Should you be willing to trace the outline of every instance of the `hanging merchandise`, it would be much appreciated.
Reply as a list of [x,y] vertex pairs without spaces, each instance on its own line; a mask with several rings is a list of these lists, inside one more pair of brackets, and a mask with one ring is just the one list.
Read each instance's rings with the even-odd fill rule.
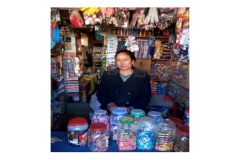
[[80,15],[78,10],[73,10],[72,12],[71,10],[70,17],[71,18],[69,18],[72,25],[79,28],[83,27],[84,23],[83,19],[82,19],[81,15]]
[[[151,7],[149,10],[147,15],[144,21],[146,27],[147,27],[146,30],[148,30],[148,28],[149,27],[150,29],[154,27],[154,24],[157,24],[159,22],[158,11],[156,7]],[[146,25],[148,25],[150,26],[146,26]]]
[[51,26],[51,49],[53,49],[53,47],[54,47],[56,43],[60,43],[61,42],[61,38],[59,29],[57,24],[52,23]]
[[103,26],[102,27],[101,25],[95,33],[95,38],[99,41],[103,41],[104,40],[104,36],[100,35],[100,32],[105,30]]
[[107,42],[106,57],[106,66],[111,67],[111,69],[116,68],[115,57],[115,56],[117,49],[118,43],[117,36],[114,34],[107,34]]
[[159,23],[158,21],[157,26],[158,27],[162,30],[162,31],[168,28],[171,24],[175,23],[176,20],[177,8],[162,8],[160,11]]
[[55,23],[61,22],[59,10],[58,8],[51,8],[51,22],[57,24]]

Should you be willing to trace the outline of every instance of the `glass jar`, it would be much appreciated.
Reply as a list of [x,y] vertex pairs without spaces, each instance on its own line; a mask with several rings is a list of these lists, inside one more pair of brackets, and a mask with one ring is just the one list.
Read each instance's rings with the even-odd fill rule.
[[91,151],[96,152],[103,152],[108,150],[109,146],[109,133],[108,133],[106,124],[105,124],[102,122],[91,123],[89,130],[88,128],[88,146]]
[[189,110],[187,108],[184,112],[183,123],[184,125],[188,125],[189,127]]
[[109,119],[110,119],[108,114],[106,110],[95,110],[91,119],[91,123],[104,122],[102,123],[106,124],[108,133],[109,131]]
[[67,127],[68,131],[68,142],[70,145],[77,146],[82,146],[86,144],[87,142],[87,132],[88,126],[87,119],[82,117],[74,117],[76,118],[71,118],[68,123]]
[[161,151],[168,152],[173,151],[173,147],[175,138],[176,127],[172,121],[168,119],[166,119],[160,122],[160,123],[156,125],[155,134],[154,132],[155,140],[155,150],[157,151]]
[[136,130],[134,130],[134,119],[131,117],[122,117],[121,119],[120,117],[120,122],[118,126],[118,137],[117,141],[118,149],[121,151],[125,150],[123,151],[135,150],[136,148]]
[[183,125],[181,126],[179,126],[177,130],[176,137],[174,145],[174,151],[177,152],[189,152],[189,126]]
[[178,118],[174,117],[170,117],[167,119],[170,119],[175,125],[177,129],[179,125],[182,125],[182,120]]
[[150,111],[149,113],[148,111],[148,116],[152,118],[153,119],[155,124],[159,124],[159,122],[163,120],[163,117],[162,117],[160,112],[154,111]]
[[149,117],[141,117],[138,122],[137,125],[137,148],[140,150],[152,150],[154,147],[154,127],[155,127],[153,119]]
[[134,120],[134,124],[135,122],[136,124],[140,117],[141,117],[145,116],[145,112],[141,109],[132,109],[130,113],[130,115]]
[[128,115],[127,112],[127,110],[123,108],[116,108],[114,109],[113,109],[111,114],[110,117],[110,136],[113,140],[117,140],[117,130],[120,118],[124,117],[124,116]]

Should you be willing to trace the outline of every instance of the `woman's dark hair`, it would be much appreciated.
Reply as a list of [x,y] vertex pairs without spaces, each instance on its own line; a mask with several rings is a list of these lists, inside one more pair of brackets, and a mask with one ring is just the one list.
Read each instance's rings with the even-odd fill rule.
[[117,51],[115,55],[115,60],[116,58],[116,56],[120,53],[124,53],[130,56],[130,58],[134,61],[136,61],[136,57],[135,57],[134,53],[128,50],[121,50]]

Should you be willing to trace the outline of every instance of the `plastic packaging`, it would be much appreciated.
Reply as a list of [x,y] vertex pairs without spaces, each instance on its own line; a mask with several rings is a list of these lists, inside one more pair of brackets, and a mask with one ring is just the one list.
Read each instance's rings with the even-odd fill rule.
[[87,142],[87,132],[88,126],[87,119],[82,117],[76,117],[69,120],[67,128],[68,132],[68,142],[70,145],[79,146],[84,146]]
[[118,140],[117,138],[118,149],[121,151],[135,150],[136,148],[136,131],[134,127],[134,119],[131,117],[122,117],[121,119],[120,117],[120,122],[118,128]]
[[153,119],[149,117],[141,117],[138,122],[137,125],[137,148],[140,150],[152,150],[154,147],[154,129],[155,127]]
[[176,137],[174,144],[174,151],[177,152],[189,152],[189,126],[183,125],[184,126],[179,126],[177,130]]
[[121,118],[127,115],[128,115],[127,112],[127,110],[122,108],[117,108],[113,109],[111,114],[110,117],[110,138],[114,139],[112,140],[117,140],[117,130],[120,119]]
[[171,120],[167,119],[164,120],[160,122],[160,123],[156,125],[155,134],[154,133],[155,139],[155,149],[156,151],[160,151],[169,152],[173,150],[173,148],[175,137],[176,128],[174,124]]
[[95,110],[91,119],[91,123],[94,123],[101,122],[105,124],[106,124],[107,130],[109,133],[109,124],[110,118],[106,110]]
[[159,122],[163,120],[163,117],[162,117],[160,112],[154,111],[150,111],[149,113],[148,111],[148,116],[152,118],[155,124],[159,124]]
[[91,151],[96,152],[103,152],[108,150],[109,146],[109,135],[108,133],[106,124],[105,124],[101,122],[96,122],[98,123],[92,123],[88,131],[88,146]]

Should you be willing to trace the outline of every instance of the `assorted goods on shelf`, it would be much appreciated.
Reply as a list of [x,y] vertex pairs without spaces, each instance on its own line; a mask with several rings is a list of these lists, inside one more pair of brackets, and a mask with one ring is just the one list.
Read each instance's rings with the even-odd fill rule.
[[150,151],[152,150],[166,152],[189,152],[189,127],[187,124],[183,125],[182,120],[175,117],[172,117],[165,119],[161,116],[161,113],[154,111],[150,111],[146,116],[144,111],[140,109],[134,109],[128,114],[126,110],[122,108],[115,108],[109,116],[106,110],[95,110],[91,119],[90,125],[88,124],[87,119],[82,117],[77,117],[70,119],[67,127],[68,129],[68,144],[75,146],[83,146],[87,145],[92,152],[103,152],[108,150],[111,145],[109,139],[117,142],[117,147],[119,151],[125,151],[136,150],[136,149],[144,151],[145,150]]

